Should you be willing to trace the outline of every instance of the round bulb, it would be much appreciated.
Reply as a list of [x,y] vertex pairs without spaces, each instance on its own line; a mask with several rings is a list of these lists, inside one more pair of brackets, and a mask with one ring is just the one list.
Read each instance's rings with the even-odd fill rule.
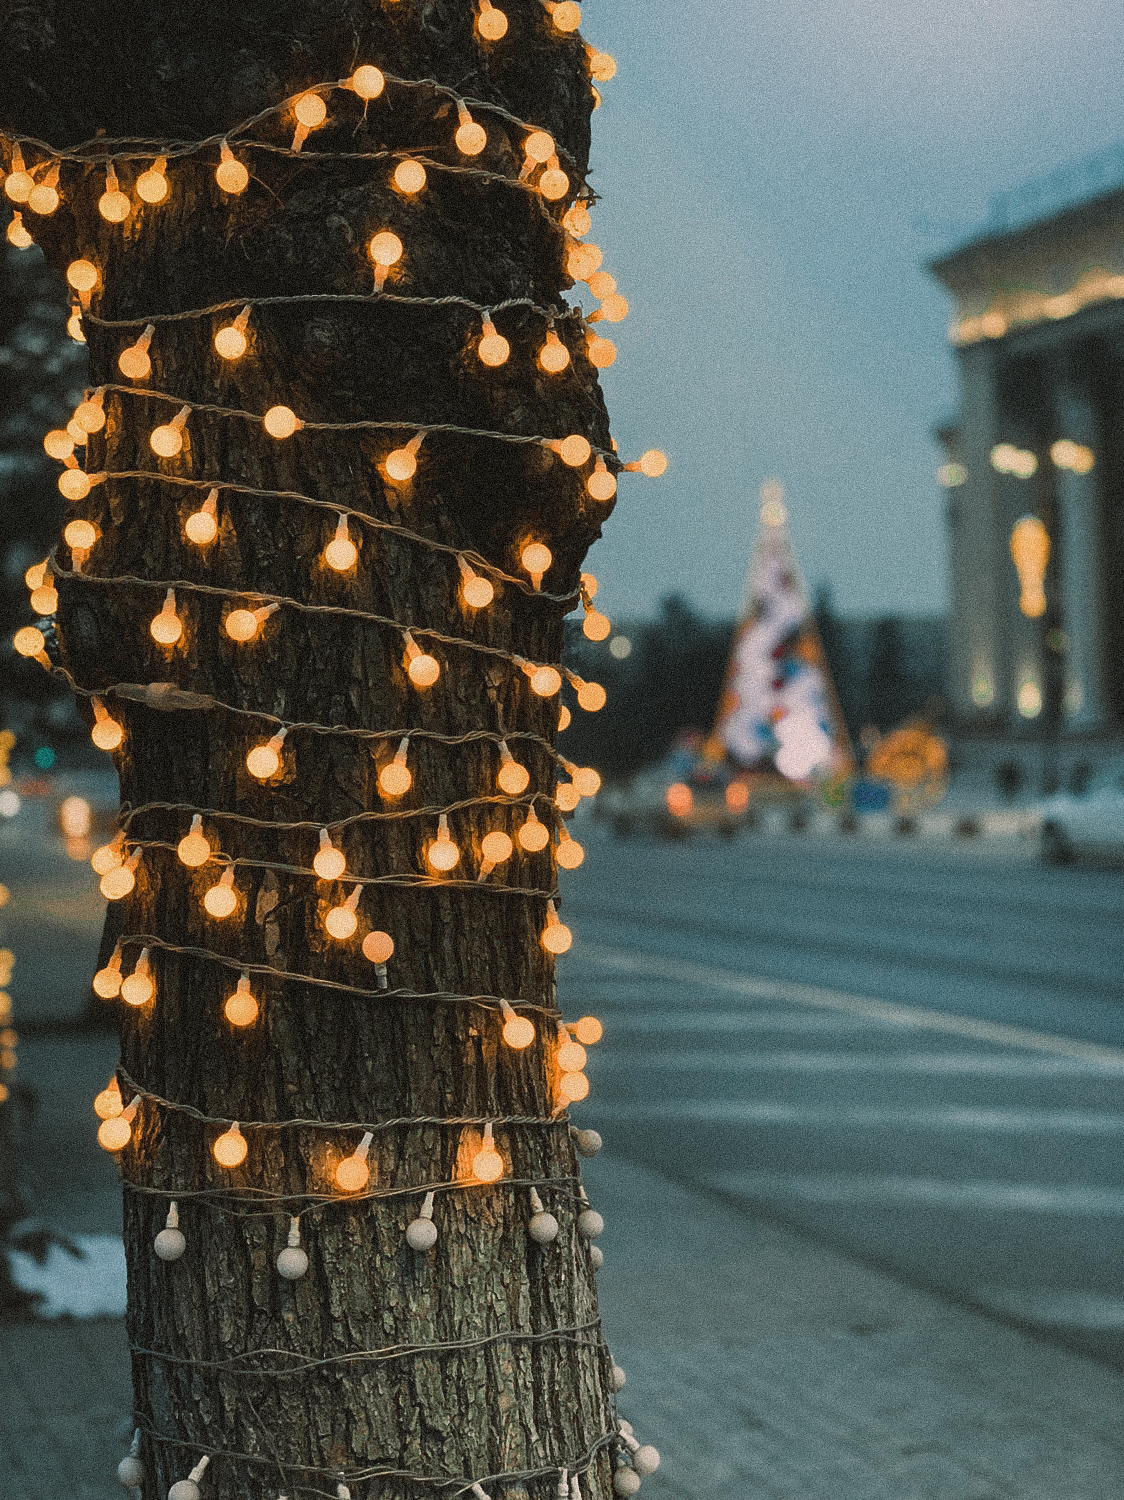
[[77,259],[69,264],[66,275],[66,279],[71,287],[80,292],[92,291],[98,280],[98,270],[88,259]]
[[472,1168],[475,1177],[480,1181],[490,1183],[498,1180],[502,1177],[504,1170],[503,1159],[493,1147],[487,1146],[473,1157]]
[[257,633],[260,624],[254,611],[239,609],[231,612],[225,619],[224,626],[227,635],[235,641],[242,642],[252,639]]
[[569,1041],[560,1046],[557,1057],[559,1067],[565,1072],[571,1072],[580,1071],[585,1068],[587,1061],[586,1049],[577,1041]]
[[612,627],[609,617],[594,608],[586,613],[582,628],[584,636],[593,641],[602,641],[610,635]]
[[220,162],[215,173],[216,182],[223,191],[232,194],[239,194],[248,186],[249,176],[247,167],[231,155]]
[[173,611],[162,611],[151,620],[149,629],[153,639],[163,645],[173,645],[181,638],[183,631],[181,621]]
[[151,373],[151,360],[147,351],[131,346],[122,351],[118,360],[118,365],[121,372],[127,378],[137,380],[145,378]]
[[584,1073],[578,1072],[563,1073],[559,1083],[559,1093],[566,1102],[579,1102],[588,1096],[590,1087],[588,1079]]
[[403,254],[403,243],[397,235],[390,231],[380,231],[373,236],[369,243],[368,249],[372,261],[377,265],[387,269],[396,264]]
[[358,550],[354,543],[348,537],[336,537],[327,544],[324,554],[325,561],[335,571],[344,572],[354,566],[358,559]]
[[168,194],[169,188],[168,181],[164,174],[151,167],[138,177],[136,183],[136,190],[139,197],[145,202],[151,205],[161,203]]
[[601,777],[595,769],[588,767],[579,767],[572,774],[573,783],[582,797],[593,797],[601,789]]
[[477,20],[477,30],[482,39],[489,41],[497,41],[503,38],[508,29],[508,20],[506,14],[492,5],[481,12]]
[[538,164],[545,164],[555,152],[555,143],[553,138],[547,131],[537,130],[527,136],[524,143],[525,155]]
[[119,1151],[127,1145],[131,1137],[131,1123],[121,1116],[105,1119],[98,1129],[97,1137],[99,1144],[108,1151]]
[[100,876],[124,863],[120,851],[112,843],[100,846],[95,850],[91,858],[91,868]]
[[172,457],[181,451],[183,444],[182,432],[180,428],[170,424],[158,426],[151,434],[149,441],[153,451],[160,457]]
[[598,82],[609,82],[615,77],[617,70],[616,59],[606,52],[595,51],[590,59],[591,76]]
[[219,356],[225,360],[235,360],[241,357],[246,351],[248,343],[245,333],[239,328],[232,324],[219,328],[214,337],[214,346]]
[[292,435],[298,428],[300,424],[295,414],[288,406],[278,405],[268,409],[263,418],[263,426],[268,434],[277,439],[285,439]]
[[573,32],[580,27],[582,19],[581,6],[574,0],[563,0],[554,7],[552,14],[553,24],[557,30],[566,33]]
[[481,845],[481,852],[484,860],[494,865],[506,861],[511,855],[513,851],[513,843],[509,836],[501,831],[492,831],[483,838]]
[[480,608],[488,606],[492,601],[495,595],[495,589],[490,580],[479,575],[474,575],[462,584],[462,597],[466,605],[473,608]]
[[382,768],[379,774],[379,786],[384,793],[391,796],[399,796],[405,793],[412,783],[413,777],[408,767],[403,763],[395,760],[390,762]]
[[668,460],[665,454],[659,450],[652,449],[645,452],[639,461],[641,472],[649,477],[659,477],[666,472],[668,465]]
[[121,1114],[123,1107],[122,1099],[118,1085],[115,1080],[106,1089],[99,1092],[94,1101],[94,1110],[99,1119],[105,1120],[115,1118]]
[[554,695],[560,691],[562,680],[558,671],[553,667],[544,665],[536,669],[530,679],[530,684],[533,692],[540,696],[547,697]]
[[104,718],[94,724],[91,730],[91,739],[96,747],[105,751],[111,751],[119,747],[124,737],[124,731],[122,725],[111,718]]
[[437,681],[440,674],[440,666],[435,658],[425,653],[412,656],[407,669],[410,680],[416,687],[430,687]]
[[255,997],[246,990],[238,990],[227,998],[224,1007],[224,1013],[228,1021],[234,1026],[243,1027],[253,1024],[259,1013],[259,1004]]
[[35,657],[44,651],[46,642],[43,633],[35,627],[27,626],[17,631],[13,639],[14,646],[18,654],[25,657]]
[[247,1154],[247,1142],[236,1125],[217,1138],[212,1148],[215,1159],[222,1167],[231,1168],[241,1165]]
[[617,290],[617,284],[615,279],[608,271],[600,270],[591,274],[588,278],[588,285],[594,296],[600,299],[606,298]]
[[554,955],[560,955],[568,951],[572,944],[573,939],[571,930],[564,924],[556,921],[545,929],[541,937],[542,946],[550,953]]
[[122,899],[132,891],[136,883],[134,871],[126,865],[120,865],[106,872],[100,882],[100,889],[103,895],[109,900],[115,900]]
[[617,492],[617,481],[615,475],[607,469],[596,469],[589,476],[586,483],[586,489],[592,499],[603,502],[611,500]]
[[203,903],[205,909],[209,915],[217,919],[223,919],[231,915],[235,910],[238,903],[236,894],[232,886],[220,884],[215,885],[208,889],[204,896]]
[[521,562],[523,566],[529,573],[541,575],[548,571],[553,561],[553,556],[549,548],[541,543],[533,542],[526,545],[521,552]]
[[248,754],[246,760],[247,768],[254,777],[260,780],[265,780],[275,775],[280,766],[280,756],[272,746],[266,744],[254,747]]
[[426,186],[427,176],[424,166],[418,161],[411,159],[406,159],[398,163],[393,175],[394,186],[401,192],[412,195],[422,190]]
[[563,840],[559,845],[556,856],[558,865],[563,868],[569,870],[578,868],[584,860],[585,855],[584,848],[575,840],[571,837]]
[[47,454],[51,457],[61,461],[72,455],[75,447],[74,441],[64,429],[53,429],[47,433],[43,440],[43,446]]
[[487,139],[485,129],[476,122],[468,121],[460,125],[455,134],[455,144],[461,153],[468,156],[478,155],[484,150]]
[[120,993],[122,982],[122,977],[119,969],[106,967],[97,971],[92,982],[92,986],[95,992],[100,998],[107,999],[116,998]]
[[185,534],[189,541],[198,545],[205,545],[213,541],[217,535],[218,527],[216,518],[209,511],[198,511],[190,515],[185,523]]
[[131,204],[128,196],[119,190],[110,190],[102,195],[98,205],[101,216],[109,222],[116,223],[123,222],[128,216],[131,209]]
[[560,373],[568,367],[571,361],[570,353],[568,349],[555,334],[549,334],[547,340],[539,351],[538,360],[540,367],[547,373]]
[[561,732],[567,729],[571,723],[572,717],[569,707],[564,704],[560,707],[558,731]]
[[106,418],[103,403],[91,400],[80,403],[74,413],[73,419],[84,432],[89,433],[99,431],[105,426]]
[[501,766],[497,779],[498,786],[501,790],[510,795],[518,795],[527,789],[530,779],[530,773],[524,766],[513,760],[508,760]]
[[578,691],[578,703],[586,711],[595,712],[603,708],[607,700],[607,693],[602,685],[595,683],[585,683]]
[[23,203],[29,202],[30,196],[35,187],[34,178],[25,170],[16,170],[9,174],[5,181],[5,194],[12,202]]
[[532,1022],[525,1017],[515,1016],[508,1019],[503,1028],[503,1038],[506,1044],[516,1050],[523,1050],[535,1040],[535,1028]]
[[146,1004],[153,996],[155,992],[155,986],[150,976],[144,973],[133,973],[125,978],[122,982],[120,993],[121,998],[127,1003],[133,1006],[140,1006]]
[[294,114],[299,123],[309,129],[315,128],[323,123],[327,115],[327,109],[326,104],[322,96],[316,93],[307,93],[297,100],[294,107]]
[[346,859],[342,851],[332,845],[325,845],[318,850],[313,862],[313,870],[320,879],[333,880],[340,878],[346,870]]
[[565,464],[571,467],[580,467],[590,458],[592,450],[588,439],[579,434],[573,434],[562,440],[559,446],[559,454]]
[[394,953],[394,941],[388,933],[377,930],[368,933],[363,940],[362,947],[363,954],[370,962],[380,965],[386,964]]
[[385,79],[382,71],[373,65],[367,64],[359,67],[352,76],[350,81],[352,89],[361,99],[368,100],[377,97],[382,93],[385,86]]
[[353,1155],[342,1159],[336,1168],[335,1179],[340,1188],[349,1192],[358,1192],[368,1185],[370,1177],[370,1169],[366,1160]]
[[45,616],[52,615],[58,607],[58,594],[53,585],[45,584],[32,592],[30,599],[31,608],[38,614]]
[[73,468],[64,471],[60,476],[58,482],[58,488],[61,494],[68,500],[76,500],[84,498],[90,491],[91,487],[89,478],[81,469]]
[[489,333],[480,339],[477,350],[481,362],[487,366],[493,368],[498,367],[506,363],[510,355],[510,344],[508,340],[498,333]]
[[199,832],[190,832],[179,841],[177,852],[180,861],[189,868],[198,868],[206,864],[211,857],[212,848],[205,836]]
[[555,803],[559,810],[565,813],[574,811],[580,803],[581,798],[577,788],[571,783],[560,783],[556,790]]
[[593,1045],[600,1041],[603,1035],[603,1024],[594,1016],[584,1016],[571,1028],[578,1041],[587,1046]]
[[342,905],[330,909],[326,914],[324,921],[326,929],[330,936],[338,940],[346,940],[353,936],[358,926],[358,919],[354,911],[346,905]]
[[428,861],[435,869],[443,872],[453,869],[459,861],[460,856],[458,846],[449,839],[438,839],[430,843],[426,851]]
[[586,205],[579,202],[571,206],[564,215],[563,224],[570,233],[577,237],[582,237],[590,232],[592,225],[591,215]]
[[537,819],[523,824],[517,835],[521,847],[528,852],[538,852],[545,848],[549,841],[550,836],[547,827]]
[[[7,241],[18,249],[29,249],[34,243],[33,238],[24,225],[19,217],[15,216],[9,223],[6,233]],[[68,321],[68,329],[70,325]]]
[[567,174],[558,167],[546,169],[541,175],[538,184],[539,190],[544,198],[552,202],[558,201],[564,197],[570,188],[570,180]]
[[385,465],[386,472],[389,478],[398,482],[405,482],[412,478],[416,472],[417,466],[415,455],[407,448],[401,448],[392,451],[387,457]]

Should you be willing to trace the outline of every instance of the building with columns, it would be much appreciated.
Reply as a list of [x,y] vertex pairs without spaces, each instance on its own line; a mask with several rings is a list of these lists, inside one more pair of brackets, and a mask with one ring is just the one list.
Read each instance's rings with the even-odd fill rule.
[[930,266],[956,303],[950,334],[960,366],[961,406],[955,419],[939,431],[948,458],[940,473],[948,493],[953,603],[948,691],[961,734],[1090,749],[1124,746],[1124,186],[1046,212],[1034,212],[1012,227],[996,227]]

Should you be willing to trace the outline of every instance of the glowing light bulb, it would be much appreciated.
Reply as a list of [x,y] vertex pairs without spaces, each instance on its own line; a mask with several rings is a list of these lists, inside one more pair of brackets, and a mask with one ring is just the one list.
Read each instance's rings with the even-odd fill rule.
[[399,262],[404,252],[404,246],[397,234],[387,230],[376,232],[368,244],[368,252],[375,265],[387,270]]
[[412,479],[417,469],[417,453],[420,448],[424,434],[418,434],[406,445],[391,451],[386,458],[384,466],[386,476],[396,483],[406,483]]
[[548,6],[555,29],[563,33],[569,33],[575,31],[580,27],[582,19],[581,5],[574,0],[560,0],[560,3],[553,4]]
[[589,607],[586,611],[582,629],[586,638],[592,641],[601,641],[607,639],[611,633],[612,627],[609,617],[595,608]]
[[322,96],[314,92],[309,92],[299,96],[294,105],[294,114],[299,123],[309,129],[313,129],[324,123],[327,116],[327,106]]
[[404,159],[397,164],[392,179],[394,187],[404,194],[413,195],[421,191],[426,186],[427,176],[425,168],[421,162],[413,159]]
[[157,643],[167,646],[173,645],[180,640],[183,634],[183,626],[176,611],[175,589],[168,589],[161,611],[150,622],[149,630],[152,637]]
[[173,457],[183,449],[183,429],[192,409],[185,405],[170,423],[161,425],[154,429],[150,435],[149,442],[154,453],[161,457]]
[[401,796],[411,787],[413,777],[406,763],[409,740],[405,737],[400,743],[394,758],[380,769],[378,780],[381,791],[388,796]]
[[115,170],[112,165],[107,168],[106,181],[106,188],[98,203],[99,212],[106,221],[113,223],[122,223],[128,217],[132,207],[130,200],[120,189]]
[[603,299],[617,291],[617,284],[615,278],[605,270],[598,270],[588,277],[588,284],[591,292],[599,299]]
[[91,727],[91,740],[97,748],[107,751],[115,750],[122,744],[124,737],[124,727],[107,712],[100,700],[96,698],[91,701],[96,723]]
[[49,456],[61,462],[73,454],[75,445],[73,439],[65,429],[53,429],[46,434],[43,440],[43,448]]
[[566,730],[572,721],[572,716],[569,708],[564,703],[560,708],[558,728],[559,733]]
[[1010,538],[1010,552],[1019,576],[1020,588],[1019,610],[1029,618],[1039,618],[1046,613],[1047,603],[1044,582],[1051,551],[1051,539],[1047,528],[1040,518],[1028,515],[1020,518],[1013,527]]
[[599,774],[594,768],[573,766],[566,762],[566,768],[571,775],[572,780],[579,793],[583,797],[594,797],[601,788],[601,778]]
[[393,955],[395,947],[392,937],[386,932],[379,930],[373,930],[364,937],[362,945],[362,953],[370,962],[381,966],[386,964]]
[[591,498],[600,502],[606,502],[612,499],[617,491],[617,481],[615,475],[607,469],[603,459],[599,457],[596,465],[586,482],[586,489]]
[[545,164],[555,152],[555,140],[548,132],[541,130],[534,130],[524,140],[524,150],[527,157],[538,164]]
[[660,450],[651,449],[646,451],[637,462],[635,467],[647,477],[660,477],[665,473],[668,467],[668,460],[666,455]]
[[454,138],[457,148],[463,155],[470,156],[479,155],[485,148],[487,141],[486,131],[482,126],[475,122],[463,104],[458,103],[459,124]]
[[136,181],[136,190],[139,197],[147,204],[154,205],[164,201],[169,192],[169,185],[165,174],[167,162],[165,157],[158,157],[149,168],[139,175]]
[[607,700],[607,693],[602,685],[592,682],[583,682],[577,690],[577,697],[579,705],[587,712],[595,712],[603,708]]
[[519,1016],[509,1002],[501,999],[502,1013],[505,1019],[502,1034],[504,1042],[515,1050],[523,1050],[533,1042],[536,1034],[534,1025],[529,1019]]
[[368,1185],[370,1178],[370,1167],[367,1159],[370,1146],[373,1140],[373,1132],[365,1132],[354,1152],[340,1161],[335,1172],[335,1179],[338,1186],[346,1192],[358,1192]]
[[111,843],[100,846],[94,851],[90,862],[94,872],[100,876],[105,874],[121,865],[124,861],[124,846],[125,836],[123,832],[119,832]]
[[252,748],[246,756],[246,767],[257,780],[267,780],[277,773],[281,764],[281,748],[288,730],[281,729],[267,743],[258,745]]
[[217,503],[218,489],[213,487],[201,509],[189,515],[184,524],[184,529],[187,539],[196,545],[205,546],[214,541],[218,534],[217,511]]
[[500,747],[501,766],[497,778],[499,788],[510,795],[518,795],[527,789],[530,779],[530,772],[515,760],[505,742],[501,742]]
[[28,589],[34,591],[42,586],[47,576],[48,559],[30,566],[25,572],[24,581]]
[[18,654],[24,657],[31,658],[45,657],[46,638],[41,630],[31,625],[18,630],[13,638],[13,644]]
[[99,1119],[104,1120],[116,1118],[122,1113],[124,1107],[117,1078],[113,1076],[105,1089],[97,1094],[94,1101],[94,1110]]
[[227,1131],[220,1135],[215,1141],[212,1147],[214,1158],[219,1165],[229,1169],[235,1168],[245,1160],[248,1148],[246,1141],[240,1130],[237,1122],[233,1122]]
[[362,887],[356,884],[346,902],[329,909],[325,915],[324,922],[325,928],[329,935],[338,940],[347,940],[354,935],[358,927],[357,907]]
[[499,41],[508,31],[508,19],[505,13],[491,4],[491,0],[479,0],[479,9],[476,21],[476,29],[482,39],[488,41]]
[[140,1099],[138,1095],[119,1114],[104,1119],[98,1130],[97,1139],[102,1148],[111,1152],[118,1152],[128,1144],[131,1138],[132,1124],[139,1108]]
[[458,846],[450,837],[446,813],[439,816],[439,828],[437,838],[428,845],[425,852],[428,863],[437,871],[444,872],[452,870],[460,860],[460,852]]
[[530,686],[535,694],[542,697],[548,697],[552,696],[560,691],[562,683],[561,675],[554,666],[543,665],[533,669],[530,678]]
[[76,446],[83,446],[87,444],[88,440],[88,435],[84,429],[71,417],[66,426],[66,431]]
[[609,82],[615,77],[617,70],[617,63],[613,56],[605,52],[590,48],[588,53],[589,57],[591,76],[598,82]]
[[594,1016],[585,1016],[570,1027],[576,1038],[587,1047],[600,1041],[603,1035],[603,1024]]
[[584,1069],[588,1061],[585,1047],[578,1041],[572,1040],[567,1030],[560,1025],[559,1030],[560,1045],[556,1057],[559,1068],[565,1072],[577,1072]]
[[520,845],[526,852],[538,852],[545,849],[550,840],[550,835],[546,826],[537,818],[534,808],[530,807],[527,818],[518,830],[517,838]]
[[237,360],[245,354],[248,346],[246,330],[251,312],[251,306],[246,304],[232,323],[223,326],[216,331],[213,342],[216,351],[223,360],[230,361]]
[[496,368],[506,363],[510,355],[510,342],[499,333],[492,322],[485,318],[483,322],[483,333],[477,345],[477,353],[482,363],[489,367]]
[[189,832],[177,844],[177,854],[180,861],[189,868],[198,868],[206,864],[212,855],[212,847],[202,832],[202,815],[197,813],[193,815]]
[[255,610],[239,609],[229,612],[224,621],[224,628],[227,635],[233,640],[241,643],[253,639],[258,633],[260,627],[268,617],[280,608],[276,602]]
[[436,683],[440,675],[440,663],[431,655],[421,651],[414,641],[412,635],[408,631],[403,633],[406,653],[405,664],[410,681],[417,687],[428,687]]
[[365,64],[356,69],[349,81],[350,88],[364,101],[368,101],[381,95],[385,86],[385,77],[379,68],[370,64]]
[[559,810],[565,813],[574,811],[580,803],[581,796],[577,788],[571,783],[560,782],[556,788],[555,799],[555,804]]
[[590,457],[593,449],[587,438],[579,434],[572,434],[552,445],[564,463],[570,467],[581,467]]
[[[107,999],[115,998],[119,995],[122,983],[121,966],[121,946],[119,942],[106,965],[95,973],[92,983],[93,990],[100,998]],[[109,1118],[108,1114],[102,1118]]]
[[[82,326],[80,309],[76,306],[72,306],[70,315],[67,324],[67,332],[69,337],[77,343],[84,344],[86,341]],[[13,219],[13,225],[9,225],[9,238],[15,221]]]
[[249,973],[244,972],[238,982],[236,989],[226,1000],[224,1006],[224,1013],[227,1019],[234,1027],[245,1027],[251,1025],[257,1020],[260,1008],[257,999],[251,994]]
[[30,210],[42,216],[48,216],[54,213],[59,206],[60,198],[57,188],[59,176],[59,164],[55,163],[42,181],[34,186],[28,195],[27,204]]
[[136,342],[121,352],[118,359],[118,366],[122,374],[130,379],[137,380],[146,378],[151,372],[151,360],[148,350],[156,327],[152,324],[148,324]]
[[95,265],[87,259],[81,257],[71,262],[67,267],[66,278],[69,285],[81,294],[91,292],[98,282],[99,274]]
[[27,172],[20,148],[15,146],[12,157],[12,169],[5,181],[5,193],[9,200],[16,203],[26,203],[35,185],[33,177]]
[[545,341],[538,353],[538,364],[545,373],[555,374],[563,372],[571,364],[571,357],[568,349],[551,327],[547,332]]
[[313,868],[319,879],[334,880],[340,878],[346,870],[346,858],[340,849],[333,845],[327,829],[321,828],[319,838],[319,847],[313,861]]
[[30,600],[31,608],[38,614],[42,616],[49,616],[54,614],[58,606],[58,593],[52,583],[45,583],[31,593]]
[[463,557],[458,557],[458,563],[462,577],[461,596],[464,603],[467,607],[474,609],[486,607],[492,603],[495,595],[495,587],[489,579],[475,573]]
[[573,243],[567,254],[567,272],[576,281],[585,280],[600,269],[603,259],[603,253],[600,247],[592,243]]
[[104,399],[102,391],[98,390],[89,398],[81,402],[75,410],[73,419],[86,434],[99,431],[105,426],[106,418],[104,408]]
[[225,869],[219,881],[206,890],[203,899],[204,910],[212,917],[219,920],[225,919],[234,913],[238,905],[238,897],[233,885],[234,875],[234,868],[231,864]]
[[235,195],[244,191],[249,181],[248,169],[235,157],[227,144],[223,141],[220,152],[220,162],[215,172],[215,178],[218,185],[224,192]]
[[488,868],[488,872],[498,864],[505,862],[512,855],[514,846],[510,837],[504,832],[500,830],[494,830],[483,837],[481,844],[481,852],[484,863]]
[[107,900],[121,900],[134,889],[136,882],[135,872],[140,860],[140,850],[136,850],[125,862],[109,870],[100,880],[100,890]]
[[553,561],[553,556],[550,550],[545,544],[538,542],[530,542],[523,547],[520,556],[521,564],[531,576],[533,584],[536,589],[540,587],[543,575],[549,570]]
[[90,477],[76,466],[66,469],[60,476],[58,482],[58,489],[65,498],[72,501],[82,499],[89,493],[92,487]]
[[495,1147],[492,1124],[489,1122],[485,1127],[483,1142],[480,1150],[472,1158],[472,1171],[477,1180],[486,1183],[496,1182],[504,1175],[504,1162]]
[[592,226],[592,219],[587,205],[580,201],[573,204],[566,212],[562,220],[564,228],[573,236],[580,238],[589,233]]
[[561,867],[568,870],[577,869],[584,861],[585,853],[583,846],[570,836],[567,830],[563,826],[560,830],[558,847],[556,853],[557,864]]
[[149,951],[146,947],[141,952],[133,973],[122,981],[120,993],[121,998],[131,1006],[137,1007],[147,1004],[155,995],[155,984],[149,971]]
[[286,405],[277,405],[268,409],[262,418],[264,430],[271,436],[279,440],[286,439],[295,433],[302,425],[294,412]]
[[550,163],[540,176],[538,183],[538,188],[543,197],[549,202],[556,202],[562,199],[568,191],[570,186],[570,180],[568,176],[560,167],[556,158],[552,158]]
[[579,1102],[588,1096],[590,1088],[588,1079],[583,1072],[564,1072],[559,1080],[558,1091],[561,1098],[565,1103],[572,1103]]

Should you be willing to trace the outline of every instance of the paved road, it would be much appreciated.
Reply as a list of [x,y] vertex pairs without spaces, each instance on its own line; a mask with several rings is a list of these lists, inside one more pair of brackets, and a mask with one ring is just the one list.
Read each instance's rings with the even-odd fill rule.
[[600,1010],[608,1032],[590,1067],[595,1092],[586,1108],[617,1152],[780,1220],[906,1277],[1124,1366],[1124,877],[1112,871],[1045,869],[1016,841],[969,847],[750,836],[731,844],[621,842],[590,832],[586,865],[565,887],[565,909],[577,939],[563,969],[569,1008]]

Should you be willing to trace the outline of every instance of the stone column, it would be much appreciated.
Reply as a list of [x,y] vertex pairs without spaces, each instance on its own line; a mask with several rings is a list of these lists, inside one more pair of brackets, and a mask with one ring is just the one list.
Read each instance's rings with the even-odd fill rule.
[[[1062,625],[1068,641],[1063,709],[1066,727],[1086,730],[1102,723],[1105,717],[1105,610],[1104,587],[1099,564],[1103,542],[1099,506],[1099,467],[1083,474],[1061,467],[1056,478],[1060,540]],[[1058,435],[1088,447],[1097,455],[1097,418],[1088,390],[1071,364],[1059,368],[1055,396]]]

